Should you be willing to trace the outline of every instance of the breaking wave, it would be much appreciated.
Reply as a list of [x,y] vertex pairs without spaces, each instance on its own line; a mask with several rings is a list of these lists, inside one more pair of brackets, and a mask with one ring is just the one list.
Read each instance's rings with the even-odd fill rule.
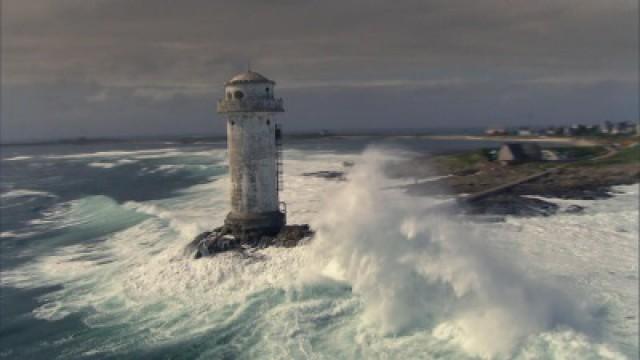
[[32,197],[55,197],[57,196],[48,192],[35,190],[25,189],[14,189],[2,193],[0,196],[3,198],[9,198]]
[[472,354],[489,358],[509,355],[529,336],[555,330],[571,329],[596,337],[599,332],[596,314],[581,294],[569,292],[557,285],[537,280],[495,251],[482,232],[458,218],[447,217],[431,212],[428,217],[419,215],[435,204],[427,199],[412,199],[390,192],[380,190],[389,186],[382,174],[381,165],[390,157],[383,152],[369,151],[350,175],[351,181],[338,192],[327,205],[314,225],[318,231],[313,247],[321,255],[320,268],[352,285],[354,293],[361,296],[365,304],[363,323],[389,335],[404,335],[420,329],[430,329],[436,338],[453,341]]
[[113,162],[104,162],[106,161],[98,162],[92,162],[88,163],[88,166],[97,168],[108,169],[114,168],[114,167],[123,165],[130,164],[137,162],[137,160],[125,159],[121,159]]
[[28,160],[32,159],[32,156],[27,156],[21,155],[23,156],[16,156],[8,158],[1,159],[3,160],[1,161],[17,161]]
[[80,313],[84,325],[101,333],[86,331],[68,340],[67,357],[102,354],[137,354],[140,358],[152,354],[184,356],[185,344],[194,344],[200,358],[368,358],[513,358],[517,359],[579,357],[606,359],[626,358],[604,344],[601,334],[604,314],[581,289],[539,274],[536,268],[524,264],[528,258],[513,248],[503,249],[499,245],[523,234],[471,224],[466,218],[424,213],[439,201],[424,198],[412,199],[393,187],[394,183],[383,178],[380,168],[394,155],[372,149],[357,159],[344,184],[300,175],[305,172],[340,168],[340,161],[355,158],[328,155],[287,159],[285,197],[292,222],[311,222],[318,234],[312,244],[291,249],[265,249],[250,257],[232,253],[195,261],[184,256],[183,248],[195,234],[221,223],[227,211],[228,176],[183,190],[173,198],[154,201],[118,203],[101,195],[73,201],[53,211],[42,220],[76,238],[23,266],[2,273],[2,284],[24,288],[60,285],[57,289],[42,296],[34,316],[52,322]]

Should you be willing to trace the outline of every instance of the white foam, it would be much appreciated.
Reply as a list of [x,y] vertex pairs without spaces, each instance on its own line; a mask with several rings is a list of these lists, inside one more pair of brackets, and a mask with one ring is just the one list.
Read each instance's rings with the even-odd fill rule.
[[88,163],[88,166],[98,168],[106,169],[110,169],[118,166],[135,163],[137,162],[137,160],[127,159],[121,159],[114,162],[94,162]]
[[488,234],[459,219],[448,219],[433,214],[428,217],[419,216],[427,208],[434,205],[428,198],[412,199],[397,192],[378,190],[389,186],[381,175],[381,164],[388,159],[388,154],[371,152],[366,154],[351,174],[352,181],[339,190],[322,211],[322,215],[313,224],[318,231],[313,246],[319,257],[317,267],[338,266],[356,293],[363,297],[366,305],[363,321],[369,326],[374,326],[386,334],[401,334],[416,328],[434,328],[442,323],[453,322],[462,337],[459,342],[467,351],[486,357],[510,354],[519,342],[529,335],[553,329],[560,324],[573,327],[580,331],[591,331],[590,315],[580,297],[530,277],[516,266],[500,258],[486,239]]
[[105,151],[85,153],[81,153],[61,155],[48,155],[44,158],[51,159],[74,159],[97,158],[113,158],[127,156],[144,156],[147,154],[175,154],[178,150],[175,148],[162,148],[160,149],[149,149],[145,150],[125,151]]
[[0,194],[0,197],[5,198],[9,198],[30,197],[55,197],[57,196],[48,192],[35,190],[25,189],[14,189]]
[[33,158],[32,156],[17,156],[13,157],[7,158],[2,159],[2,161],[16,161],[29,160]]
[[[637,304],[638,297],[624,277],[637,271],[637,244],[629,241],[635,234],[630,227],[635,204],[623,194],[609,200],[594,202],[586,215],[561,215],[549,218],[510,219],[504,224],[472,224],[463,218],[425,217],[424,211],[438,202],[427,198],[411,199],[398,190],[379,190],[390,185],[378,172],[381,163],[390,155],[371,151],[361,158],[350,155],[317,154],[307,157],[304,152],[286,152],[284,200],[288,202],[290,223],[311,222],[319,232],[313,244],[292,249],[266,249],[249,258],[230,253],[196,261],[183,256],[184,247],[198,232],[221,224],[228,209],[228,176],[184,190],[172,199],[118,204],[104,197],[80,201],[54,212],[49,221],[68,226],[87,223],[83,213],[95,213],[98,206],[102,218],[135,211],[147,215],[144,220],[97,243],[66,246],[20,267],[2,273],[2,284],[20,287],[63,285],[61,289],[43,296],[35,314],[38,318],[54,321],[79,312],[89,327],[118,326],[119,339],[79,351],[111,351],[139,341],[138,334],[145,333],[144,343],[150,346],[191,339],[214,329],[252,325],[238,336],[255,336],[254,345],[242,350],[245,358],[274,358],[333,357],[346,354],[360,354],[364,358],[466,357],[465,352],[490,359],[494,355],[525,359],[586,354],[599,358],[622,358],[611,347],[592,337],[587,301],[609,296],[617,311],[625,312]],[[347,184],[300,175],[306,172],[343,169],[342,162],[355,160],[358,165],[349,171]],[[607,270],[620,271],[619,282],[608,284]],[[633,350],[633,329],[624,327],[624,338]],[[598,274],[583,274],[592,261]],[[506,255],[517,259],[518,265],[502,259]],[[616,232],[618,225],[632,232]],[[606,250],[606,255],[597,260],[596,255]]]

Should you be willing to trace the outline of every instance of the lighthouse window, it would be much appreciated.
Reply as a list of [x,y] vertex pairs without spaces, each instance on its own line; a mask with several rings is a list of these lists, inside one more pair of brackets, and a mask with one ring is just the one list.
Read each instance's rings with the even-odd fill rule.
[[241,100],[244,96],[243,92],[239,91],[235,91],[234,93],[234,97],[239,100]]
[[270,90],[268,87],[266,88],[265,89],[266,93],[269,94]]
[[266,123],[268,125],[270,125],[270,120],[267,120]]

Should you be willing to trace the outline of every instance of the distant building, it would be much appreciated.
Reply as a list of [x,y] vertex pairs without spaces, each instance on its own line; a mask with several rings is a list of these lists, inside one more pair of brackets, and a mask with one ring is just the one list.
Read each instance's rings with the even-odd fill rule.
[[551,136],[562,135],[563,133],[562,128],[554,127],[550,127],[546,129],[545,128],[544,133],[547,135]]
[[520,143],[504,143],[501,147],[498,153],[498,161],[504,164],[514,164],[532,161],[538,161],[542,160],[542,152],[540,146],[534,143],[528,143],[524,144]]
[[521,127],[518,131],[518,135],[521,136],[529,136],[534,135],[534,133],[530,128],[526,127]]
[[496,136],[507,135],[508,133],[506,129],[502,128],[490,128],[485,131],[485,133],[486,135],[491,136]]
[[611,122],[607,121],[606,121],[600,125],[600,132],[603,134],[608,134],[611,132],[613,125]]
[[615,124],[608,121],[600,125],[599,129],[602,134],[616,135],[629,135],[634,133],[638,133],[636,128],[637,126],[629,122],[624,121],[616,123]]
[[628,135],[633,134],[635,131],[635,126],[629,122],[623,121],[625,122],[621,122],[618,124],[619,130],[619,134],[623,134]]
[[617,135],[622,133],[622,129],[621,128],[618,124],[614,124],[609,133],[609,134],[613,135]]

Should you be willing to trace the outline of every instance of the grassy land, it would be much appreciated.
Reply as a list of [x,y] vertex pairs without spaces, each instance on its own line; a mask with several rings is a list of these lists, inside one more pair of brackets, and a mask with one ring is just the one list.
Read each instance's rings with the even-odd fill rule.
[[[482,149],[434,157],[433,161],[440,169],[447,169],[450,173],[463,172],[472,169],[479,169],[496,162],[491,160],[490,151],[496,149]],[[564,146],[562,147],[550,147],[544,149],[553,150],[565,158],[575,160],[576,164],[587,164],[594,165],[594,162],[589,162],[588,159],[605,154],[608,150],[603,146]],[[542,161],[536,162],[527,162],[510,168],[515,169],[519,169],[525,172],[530,171],[542,170],[553,167],[557,167],[560,164],[566,164],[566,162]],[[605,159],[601,163],[609,163],[613,158]]]
[[460,171],[481,166],[489,162],[488,151],[483,149],[484,150],[477,150],[458,153],[448,155],[438,156],[433,159],[437,165],[450,170],[452,172]]
[[554,197],[595,199],[600,196],[607,196],[607,188],[616,185],[636,183],[640,180],[640,144],[624,148],[614,155],[597,160],[590,160],[596,157],[609,154],[613,145],[600,146],[575,146],[552,148],[546,148],[558,151],[574,161],[544,161],[528,162],[504,167],[499,161],[490,161],[490,149],[468,151],[433,157],[421,157],[398,163],[393,174],[397,177],[420,179],[436,175],[452,175],[435,181],[416,182],[406,188],[408,192],[415,195],[439,194],[442,188],[460,194],[474,194],[530,176],[552,168],[558,169],[553,174],[521,184],[509,190],[513,194],[541,195]]
[[486,149],[470,151],[436,157],[434,162],[442,173],[453,174],[465,176],[469,175],[492,176],[506,180],[530,175],[547,169],[562,167],[568,169],[582,169],[591,168],[595,170],[619,171],[623,168],[633,170],[634,165],[638,165],[640,170],[640,143],[623,149],[613,156],[596,160],[591,159],[607,154],[610,150],[605,146],[578,146],[545,148],[555,151],[569,161],[534,161],[505,167],[496,161],[492,161],[490,153],[492,149]]
[[586,146],[582,147],[559,147],[547,148],[556,152],[560,155],[567,159],[573,159],[577,160],[586,159],[601,155],[607,152],[606,148],[603,146]]
[[635,145],[627,148],[620,151],[615,155],[609,158],[598,160],[592,162],[593,165],[624,164],[636,164],[640,165],[640,143]]

